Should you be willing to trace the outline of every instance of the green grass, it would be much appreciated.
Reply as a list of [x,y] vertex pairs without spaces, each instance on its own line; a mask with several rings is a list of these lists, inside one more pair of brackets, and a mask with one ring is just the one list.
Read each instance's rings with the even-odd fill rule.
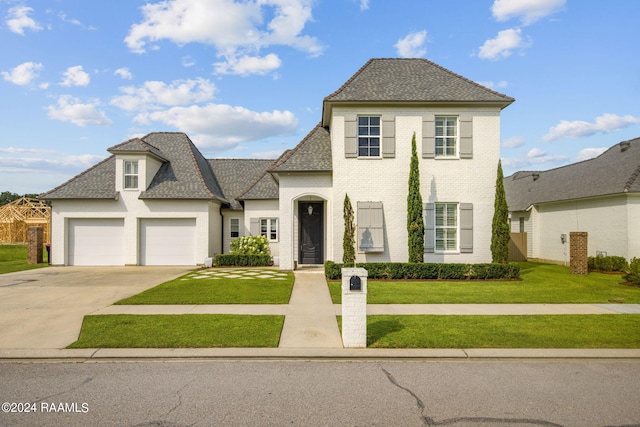
[[204,348],[227,347],[277,347],[285,316],[271,315],[197,315],[193,314],[173,315],[99,315],[85,316],[78,340],[66,348]]
[[0,247],[0,274],[40,268],[48,266],[47,252],[43,248],[43,263],[35,264],[28,264],[27,259],[27,245],[23,244],[2,244]]
[[374,348],[640,348],[640,314],[612,314],[610,315],[567,315],[501,316],[439,315],[383,315],[369,316],[367,320],[367,346]]
[[189,274],[162,284],[141,293],[117,302],[116,304],[126,305],[165,304],[288,304],[294,281],[293,273],[287,273],[286,280],[258,279],[251,280],[235,279],[202,279],[186,278],[193,273]]
[[[607,303],[611,302],[640,303],[640,288],[623,285],[621,275],[590,272],[587,276],[571,275],[568,267],[556,265],[525,262],[520,263],[522,281],[381,281],[372,280],[368,282],[367,303],[372,304],[466,304],[475,303],[479,304],[500,303]],[[341,303],[341,282],[329,282],[333,303]]]

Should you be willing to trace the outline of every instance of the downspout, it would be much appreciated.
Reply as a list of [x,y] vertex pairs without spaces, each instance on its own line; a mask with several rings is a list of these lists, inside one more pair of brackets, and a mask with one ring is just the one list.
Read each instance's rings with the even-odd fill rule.
[[219,213],[221,217],[221,232],[220,236],[221,242],[221,254],[224,254],[224,217],[222,213],[222,203],[219,208]]

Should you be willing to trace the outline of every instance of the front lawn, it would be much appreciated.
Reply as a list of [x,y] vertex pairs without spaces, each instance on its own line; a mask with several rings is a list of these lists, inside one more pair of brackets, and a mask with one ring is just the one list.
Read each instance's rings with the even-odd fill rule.
[[97,315],[85,316],[78,340],[66,348],[204,348],[227,347],[277,347],[285,316],[271,315],[198,315],[193,314],[173,315]]
[[[568,268],[561,265],[521,262],[521,281],[380,281],[372,280],[368,282],[367,303],[372,304],[468,304],[513,303],[607,303],[615,302],[628,303],[640,303],[640,288],[623,285],[621,276],[617,274],[607,274],[592,272],[585,276],[571,275]],[[337,304],[341,303],[341,282],[328,282],[333,302]]]
[[367,346],[374,348],[611,348],[640,348],[640,314],[612,314],[610,315],[546,315],[524,316],[499,315],[489,316],[449,315],[376,315],[367,317]]
[[2,244],[0,247],[0,274],[40,268],[44,267],[48,267],[47,251],[43,248],[43,263],[35,264],[29,264],[27,261],[27,244]]
[[141,293],[117,302],[122,305],[171,304],[288,304],[294,281],[293,273],[275,270],[255,269],[214,269],[212,270],[198,270],[176,279],[164,283]]

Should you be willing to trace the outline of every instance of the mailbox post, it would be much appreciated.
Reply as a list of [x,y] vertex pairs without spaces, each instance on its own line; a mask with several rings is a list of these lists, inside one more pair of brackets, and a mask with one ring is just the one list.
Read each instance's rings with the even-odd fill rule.
[[367,330],[366,325],[367,283],[368,271],[362,268],[342,268],[342,337],[344,347],[357,347],[362,348],[366,347]]

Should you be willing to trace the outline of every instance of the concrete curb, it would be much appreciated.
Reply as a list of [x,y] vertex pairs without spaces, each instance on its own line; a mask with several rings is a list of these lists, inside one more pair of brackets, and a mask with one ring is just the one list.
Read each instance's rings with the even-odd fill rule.
[[180,348],[174,349],[146,348],[142,349],[0,349],[0,363],[14,361],[54,361],[58,360],[82,362],[101,361],[191,359],[214,360],[218,359],[239,360],[317,360],[328,359],[350,361],[379,360],[442,360],[451,359],[462,360],[525,359],[640,359],[640,349],[387,349],[301,348],[213,348],[191,349]]

